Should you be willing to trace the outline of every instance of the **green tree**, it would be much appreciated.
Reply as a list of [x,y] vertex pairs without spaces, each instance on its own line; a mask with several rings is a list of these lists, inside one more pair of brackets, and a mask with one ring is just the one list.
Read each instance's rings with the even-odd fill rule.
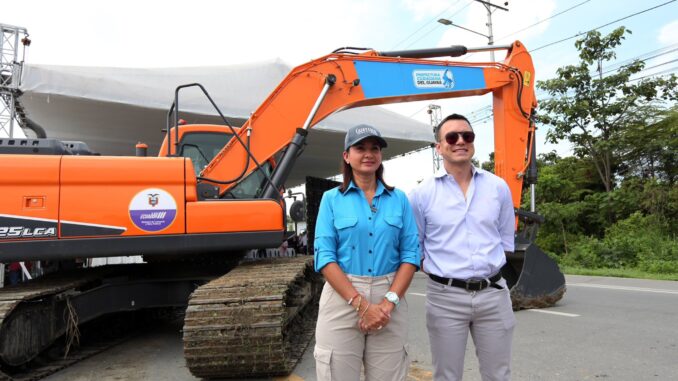
[[[567,254],[571,243],[578,240],[581,235],[600,235],[607,224],[606,219],[601,218],[596,202],[592,201],[591,197],[604,192],[593,166],[590,161],[572,157],[561,158],[554,152],[539,155],[537,162],[539,174],[539,180],[536,190],[537,211],[545,217],[545,223],[541,226],[538,236],[537,242],[540,248],[555,254]],[[527,208],[529,204],[529,196],[527,192],[523,199],[523,207]]]
[[656,180],[667,183],[671,186],[675,184],[678,179],[678,106],[666,111],[662,111],[657,117],[658,122],[651,124],[630,125],[622,134],[621,139],[622,140],[620,174],[626,178],[633,177]]
[[495,165],[495,155],[492,151],[489,155],[489,159],[481,164],[481,168],[487,171],[494,173]]
[[572,143],[574,153],[577,157],[590,159],[606,191],[610,192],[613,188],[616,174],[620,161],[621,140],[622,132],[633,126],[646,125],[657,121],[647,119],[657,115],[656,110],[661,109],[665,101],[677,99],[676,87],[677,81],[675,75],[665,78],[658,77],[641,79],[637,81],[630,80],[631,76],[640,73],[645,65],[643,61],[636,60],[619,68],[613,74],[606,70],[606,64],[617,57],[615,51],[629,31],[622,26],[604,37],[597,31],[590,32],[582,39],[575,43],[580,59],[579,64],[565,66],[558,69],[556,78],[538,82],[536,86],[551,95],[549,99],[541,101],[540,106],[542,113],[538,115],[540,122],[553,126],[547,134],[547,140],[553,144],[565,139]]

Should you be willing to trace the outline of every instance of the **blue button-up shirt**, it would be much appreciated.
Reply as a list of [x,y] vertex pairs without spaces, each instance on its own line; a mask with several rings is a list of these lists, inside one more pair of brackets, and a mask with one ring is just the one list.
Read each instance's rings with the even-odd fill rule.
[[472,179],[466,193],[466,198],[453,176],[446,173],[439,174],[424,181],[410,193],[409,197],[419,232],[424,271],[438,276],[463,279],[478,278],[485,278],[499,271],[506,262],[505,253],[514,251],[514,233],[515,217],[510,190],[504,180],[493,174],[478,168],[474,168]]
[[337,187],[324,193],[322,198],[316,224],[314,246],[315,270],[319,271],[329,263],[336,262],[346,274],[364,276],[378,276],[396,272],[402,263],[410,263],[419,268],[420,256],[417,227],[407,197],[402,191],[395,189],[391,191],[385,188],[381,182],[377,180],[377,188],[370,207],[362,190],[351,182],[348,188],[342,194]]

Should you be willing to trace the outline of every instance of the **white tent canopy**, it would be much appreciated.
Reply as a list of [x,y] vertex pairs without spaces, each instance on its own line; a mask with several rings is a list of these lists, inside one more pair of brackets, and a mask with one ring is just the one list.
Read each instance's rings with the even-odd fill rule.
[[[279,60],[252,64],[227,66],[147,69],[29,65],[24,66],[20,100],[26,111],[28,119],[44,129],[48,137],[86,142],[92,150],[105,155],[134,155],[134,145],[140,141],[149,144],[149,154],[156,154],[163,136],[161,131],[166,127],[167,111],[174,99],[174,91],[177,86],[190,83],[200,83],[205,87],[230,122],[237,126],[241,125],[292,68]],[[288,180],[287,186],[303,183],[305,176],[328,177],[338,172],[345,131],[354,125],[365,123],[377,126],[390,144],[384,152],[385,159],[431,144],[432,136],[429,126],[376,106],[353,109],[334,114],[314,127],[309,134],[307,147]],[[223,123],[203,94],[195,88],[180,92],[180,116],[189,123]]]

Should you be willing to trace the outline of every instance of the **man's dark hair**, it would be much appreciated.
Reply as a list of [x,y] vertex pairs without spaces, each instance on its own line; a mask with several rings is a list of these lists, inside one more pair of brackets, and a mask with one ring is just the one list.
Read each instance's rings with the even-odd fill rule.
[[468,123],[469,127],[473,129],[469,120],[464,116],[459,114],[453,113],[444,118],[434,129],[434,135],[436,142],[440,142],[441,141],[440,130],[443,124],[451,120],[462,120]]

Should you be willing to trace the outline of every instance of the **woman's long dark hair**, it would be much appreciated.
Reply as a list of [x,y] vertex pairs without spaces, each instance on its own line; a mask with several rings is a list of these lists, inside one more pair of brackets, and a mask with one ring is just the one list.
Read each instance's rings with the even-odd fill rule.
[[[343,181],[340,187],[340,192],[344,192],[349,188],[350,183],[353,179],[353,172],[352,168],[349,163],[342,159],[341,161],[342,165],[341,171],[343,176]],[[375,174],[376,175],[376,179],[382,183],[386,189],[390,191],[395,188],[386,184],[383,178],[384,167],[381,163]]]

